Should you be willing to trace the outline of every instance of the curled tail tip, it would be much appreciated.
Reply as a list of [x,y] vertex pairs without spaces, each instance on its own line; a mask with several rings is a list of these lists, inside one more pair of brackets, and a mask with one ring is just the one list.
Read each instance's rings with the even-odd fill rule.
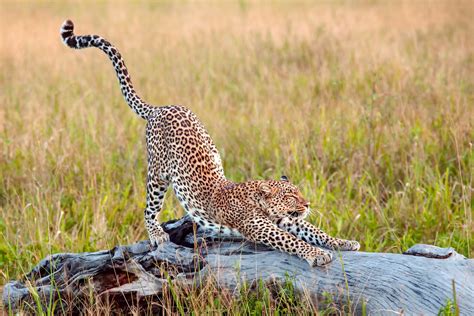
[[72,21],[73,20],[67,19],[63,22],[62,27],[64,28],[66,26],[72,28],[74,27],[74,25]]
[[70,46],[67,40],[73,36],[74,36],[74,32],[73,34],[74,29],[74,25],[72,21],[68,19],[69,20],[64,21],[60,29],[60,31],[61,37],[65,45]]

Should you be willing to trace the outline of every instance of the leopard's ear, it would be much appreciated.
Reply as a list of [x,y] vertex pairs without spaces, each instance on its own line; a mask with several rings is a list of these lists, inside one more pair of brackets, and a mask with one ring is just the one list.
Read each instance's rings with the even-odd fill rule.
[[275,191],[269,184],[265,182],[261,182],[259,185],[259,189],[262,194],[266,197],[271,197],[275,192]]
[[290,182],[289,181],[289,180],[287,176],[286,175],[282,175],[280,179],[280,181]]

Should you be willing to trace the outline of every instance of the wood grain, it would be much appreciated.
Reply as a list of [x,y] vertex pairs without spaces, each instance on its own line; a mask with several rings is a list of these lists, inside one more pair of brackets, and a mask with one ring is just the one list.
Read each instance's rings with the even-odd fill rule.
[[80,299],[92,289],[95,295],[109,298],[117,308],[126,308],[129,300],[159,297],[168,276],[176,286],[196,285],[210,277],[215,279],[219,286],[236,292],[244,282],[251,284],[261,279],[267,284],[281,284],[289,281],[293,283],[297,292],[309,294],[317,303],[324,293],[331,293],[336,302],[347,303],[349,299],[353,309],[359,314],[364,303],[368,313],[383,314],[436,314],[449,300],[453,300],[453,283],[461,314],[474,315],[474,260],[466,258],[451,248],[445,249],[427,245],[416,245],[403,254],[355,252],[336,253],[334,262],[324,267],[311,269],[306,262],[293,256],[240,240],[222,240],[195,226],[187,216],[179,220],[162,224],[172,241],[152,250],[147,240],[126,246],[118,246],[113,249],[88,253],[59,253],[43,259],[36,267],[21,280],[8,282],[3,289],[3,305],[15,311],[27,303],[35,305],[30,291],[34,288],[45,306],[51,297]]

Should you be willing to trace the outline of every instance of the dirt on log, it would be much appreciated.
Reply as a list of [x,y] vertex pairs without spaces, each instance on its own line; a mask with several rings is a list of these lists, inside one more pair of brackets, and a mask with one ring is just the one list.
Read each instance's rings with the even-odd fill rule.
[[292,282],[296,292],[308,294],[317,302],[329,293],[336,302],[350,303],[357,315],[364,308],[369,314],[425,314],[436,314],[449,301],[456,302],[462,315],[474,315],[474,260],[466,258],[451,248],[440,248],[428,245],[415,245],[403,254],[356,252],[336,252],[334,261],[325,267],[312,268],[304,261],[294,256],[241,240],[224,240],[209,234],[198,227],[187,216],[179,220],[167,222],[163,226],[172,240],[154,249],[145,241],[126,246],[118,246],[110,250],[86,253],[61,253],[52,255],[44,259],[21,280],[8,282],[3,289],[3,305],[6,310],[16,311],[27,306],[38,306],[38,302],[44,306],[59,298],[74,311],[74,301],[91,295],[91,290],[96,297],[106,297],[114,308],[125,310],[134,302],[148,302],[158,299],[164,288],[171,282],[177,286],[198,286],[211,277],[218,286],[238,294],[241,286],[262,282],[273,285]]

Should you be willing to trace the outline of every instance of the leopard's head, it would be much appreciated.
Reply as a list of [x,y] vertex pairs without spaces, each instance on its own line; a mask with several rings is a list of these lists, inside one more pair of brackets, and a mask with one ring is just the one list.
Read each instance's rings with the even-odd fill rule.
[[303,218],[307,216],[309,212],[309,203],[302,195],[298,188],[290,182],[286,176],[282,176],[279,181],[271,180],[259,181],[258,186],[257,201],[261,208],[269,218],[276,219],[284,217],[296,217]]

